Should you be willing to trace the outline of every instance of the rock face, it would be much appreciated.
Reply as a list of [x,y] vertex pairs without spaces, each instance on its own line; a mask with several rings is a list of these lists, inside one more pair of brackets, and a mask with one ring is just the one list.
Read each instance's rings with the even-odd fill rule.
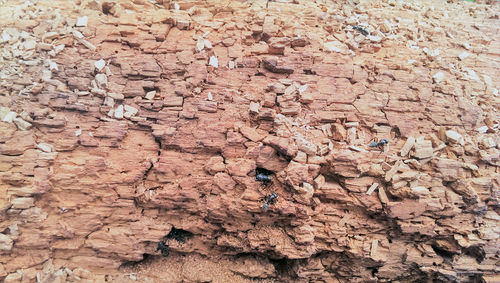
[[[1,1],[0,36],[0,79],[0,279],[7,282],[43,280],[47,282],[84,279],[105,281],[105,274],[118,281],[169,278],[175,282],[242,281],[256,279],[290,282],[445,281],[498,281],[500,234],[500,152],[499,47],[497,5],[417,1],[350,1],[358,4],[322,4],[311,1],[167,1],[56,1],[35,4]],[[272,181],[259,181],[255,174],[264,174]],[[456,18],[464,25],[456,30]],[[142,263],[147,254],[156,256]]]

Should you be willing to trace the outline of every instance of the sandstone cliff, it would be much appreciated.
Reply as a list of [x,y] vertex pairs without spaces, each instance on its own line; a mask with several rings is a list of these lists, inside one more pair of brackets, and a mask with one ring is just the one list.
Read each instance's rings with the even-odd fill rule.
[[[484,4],[459,1],[347,1],[342,5],[327,1],[102,1],[56,1],[4,1],[0,7],[0,226],[0,277],[7,282],[139,281],[154,282],[240,282],[244,281],[321,282],[422,282],[429,279],[438,282],[499,281],[500,266],[500,190],[499,79],[500,49],[498,4]],[[271,183],[255,180],[257,169],[271,178]],[[274,192],[279,197],[264,210],[265,198]],[[158,243],[168,246],[168,256],[162,258]]]

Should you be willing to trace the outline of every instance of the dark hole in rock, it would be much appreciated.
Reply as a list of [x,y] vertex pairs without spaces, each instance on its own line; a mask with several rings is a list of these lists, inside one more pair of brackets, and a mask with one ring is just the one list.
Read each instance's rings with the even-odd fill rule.
[[288,259],[285,258],[281,259],[270,259],[270,261],[274,266],[277,273],[281,276],[293,276],[294,274],[293,270],[294,262],[295,261]]
[[116,3],[110,2],[104,2],[102,5],[102,10],[104,14],[110,14],[111,9],[115,6]]
[[475,258],[478,263],[481,263],[484,259],[486,254],[482,248],[478,246],[473,246],[466,248],[463,250],[466,255],[470,256]]
[[176,229],[175,227],[172,227],[171,231],[169,233],[165,238],[168,239],[173,239],[179,242],[183,243],[188,239],[194,235],[191,232],[180,229]]
[[431,245],[432,248],[436,254],[442,257],[447,259],[451,259],[453,255],[453,253],[444,249],[441,248],[436,245]]
[[273,174],[274,174],[274,172],[261,167],[257,167],[256,170],[256,174],[261,174],[269,176]]

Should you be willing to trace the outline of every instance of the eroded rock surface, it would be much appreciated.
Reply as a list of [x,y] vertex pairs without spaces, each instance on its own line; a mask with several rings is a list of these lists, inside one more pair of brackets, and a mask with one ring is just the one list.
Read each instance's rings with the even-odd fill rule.
[[[321,1],[84,1],[18,2],[6,0],[0,8],[0,197],[0,276],[5,282],[103,280],[218,282],[253,280],[341,282],[392,281],[499,281],[500,192],[499,73],[498,3],[486,4],[457,1],[351,1],[347,4],[325,4]],[[272,182],[256,181],[256,171],[266,169]],[[167,258],[160,257],[158,242],[166,243],[170,252]],[[278,195],[277,201],[265,201],[273,192]]]

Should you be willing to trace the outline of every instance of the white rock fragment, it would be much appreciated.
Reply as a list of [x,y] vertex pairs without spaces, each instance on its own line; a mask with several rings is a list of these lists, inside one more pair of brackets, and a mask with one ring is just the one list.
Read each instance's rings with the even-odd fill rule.
[[95,51],[97,48],[91,43],[86,40],[81,40],[81,42],[84,46],[93,51]]
[[332,52],[344,53],[348,50],[347,46],[339,41],[332,41],[324,43],[324,47],[323,45],[325,51]]
[[463,136],[456,132],[452,130],[448,130],[447,132],[446,130],[446,136],[447,140],[453,143],[455,143],[459,144],[463,146],[465,142]]
[[125,105],[124,108],[125,111],[128,112],[133,113],[135,115],[138,111],[138,109],[134,107],[129,105]]
[[355,151],[358,152],[367,152],[366,150],[357,146],[352,145],[348,147],[350,148],[350,149]]
[[476,165],[469,163],[463,163],[462,166],[463,168],[468,169],[475,171],[479,170],[479,167]]
[[108,76],[112,76],[113,74],[110,69],[109,66],[107,66],[103,69],[105,69],[105,74]]
[[[41,38],[44,40],[49,40],[57,38],[60,35],[56,32],[48,32]],[[81,33],[80,34],[81,36]],[[82,36],[83,38],[83,35]]]
[[381,36],[377,36],[369,35],[368,38],[370,41],[378,43],[379,42],[381,42],[383,38]]
[[207,98],[210,102],[211,101],[213,100],[213,97],[210,91],[209,93],[208,91]]
[[249,110],[251,114],[258,114],[259,112],[260,105],[259,104],[255,102],[251,102],[250,105]]
[[84,38],[83,34],[79,31],[75,30],[72,31],[73,36],[77,39],[82,39]]
[[447,147],[448,146],[444,143],[442,143],[439,145],[434,150],[434,152],[437,152]]
[[42,42],[38,42],[36,45],[39,49],[44,51],[48,51],[52,50],[53,45],[48,43]]
[[180,7],[178,3],[174,3],[174,9],[176,10],[180,10]]
[[464,77],[467,79],[471,80],[480,81],[480,79],[479,77],[474,70],[468,68],[464,68],[464,71],[467,73],[464,73]]
[[109,92],[111,93],[107,93],[107,97],[108,96],[113,99],[116,100],[122,100],[124,99],[124,95],[121,93],[113,93]]
[[[12,249],[13,243],[14,241],[8,236],[2,233],[0,233],[0,250],[5,251],[9,251]],[[8,280],[7,277],[6,280]],[[15,282],[13,281],[12,281],[10,282]]]
[[218,60],[216,56],[211,56],[209,61],[209,65],[215,67],[213,68],[218,68]]
[[306,91],[308,87],[308,85],[303,85],[299,87],[298,90],[298,91],[300,94]]
[[86,27],[88,23],[88,17],[86,16],[82,16],[84,17],[79,17],[77,18],[76,27]]
[[433,60],[439,57],[440,54],[440,50],[438,49],[430,50],[426,47],[422,49],[424,53],[428,56],[429,59]]
[[58,67],[57,63],[52,61],[50,61],[49,66],[49,70],[52,71],[57,71],[59,70]]
[[366,193],[367,195],[371,195],[377,188],[379,184],[375,182],[376,183],[373,183],[367,191]]
[[471,47],[469,43],[468,42],[464,42],[463,44],[462,42],[462,45],[465,49],[470,50]]
[[408,154],[415,144],[416,139],[412,136],[410,136],[407,140],[403,147],[402,148],[400,152],[400,155],[403,156],[403,157],[408,155]]
[[107,106],[114,107],[115,101],[114,103],[114,99],[108,96],[107,95],[104,99],[104,100],[103,104]]
[[36,45],[36,41],[32,39],[28,39],[30,40],[26,40],[23,45],[25,50],[31,50],[35,49]]
[[478,132],[483,134],[487,132],[488,130],[488,126],[484,126],[480,127],[476,129]]
[[204,46],[204,39],[200,38],[197,41],[196,45],[196,49],[199,53],[200,52],[204,49],[205,44]]
[[122,119],[124,116],[124,106],[122,105],[118,106],[114,111],[114,117],[117,119]]
[[53,146],[47,143],[40,143],[36,145],[36,147],[44,152],[45,152],[49,153],[53,151]]
[[11,201],[12,207],[10,208],[15,209],[27,209],[34,206],[34,198],[28,197],[19,197],[12,200]]
[[10,111],[10,109],[6,107],[0,107],[0,120],[2,120],[2,122],[5,117]]
[[496,146],[496,143],[492,137],[483,137],[480,141],[480,145],[484,148],[486,149],[493,148]]
[[435,83],[440,83],[444,78],[444,73],[440,71],[441,72],[436,72],[438,73],[434,74],[433,79]]
[[425,140],[424,137],[420,137],[416,139],[415,146],[415,151],[414,156],[418,159],[424,159],[429,158],[433,156],[434,152],[432,144],[432,141],[428,140]]
[[129,105],[125,105],[124,108],[124,112],[125,110],[124,116],[125,118],[129,118],[137,114],[138,113],[138,109]]
[[156,91],[150,91],[146,93],[145,98],[149,100],[155,99],[154,98],[156,94]]
[[102,59],[99,60],[95,62],[94,61],[94,66],[96,70],[100,72],[105,66],[106,62]]
[[18,113],[14,112],[11,111],[7,113],[2,120],[2,121],[6,122],[11,123],[13,122],[13,118],[14,120],[17,116],[17,114]]
[[16,126],[21,130],[29,130],[32,126],[33,125],[29,122],[28,122],[21,118],[14,118],[13,121]]
[[430,191],[426,188],[422,186],[419,186],[411,188],[412,193],[419,195],[429,195],[430,193]]
[[204,40],[204,47],[208,49],[212,49],[213,48],[211,42],[209,40],[205,39]]
[[[52,76],[52,72],[49,70],[44,69],[43,71],[42,69],[42,73],[41,76],[43,81],[49,82],[51,80]],[[54,84],[51,85],[57,86],[57,85],[54,81]],[[49,84],[51,84],[50,82]]]
[[11,36],[6,32],[8,31],[4,30],[1,35],[0,38],[0,43],[8,42],[11,38]]
[[373,241],[372,239],[370,254],[371,257],[374,258],[377,256],[378,242],[377,238],[376,240],[375,238]]
[[56,54],[60,53],[63,49],[64,51],[65,45],[63,44],[58,45],[54,46],[54,49],[53,49],[55,53]]
[[234,69],[235,67],[235,62],[233,61],[229,61],[228,65],[229,67],[229,69]]
[[95,80],[96,82],[98,87],[103,89],[107,88],[108,84],[107,77],[105,74],[98,74],[95,76]]
[[75,129],[75,136],[77,137],[81,135],[82,134],[82,130],[81,129],[77,129],[76,131]]
[[176,25],[178,29],[182,30],[186,30],[190,29],[191,25],[191,23],[190,19],[179,19],[176,21]]
[[462,51],[464,52],[461,52],[458,56],[459,59],[463,61],[465,59],[470,56],[470,53],[466,51]]

